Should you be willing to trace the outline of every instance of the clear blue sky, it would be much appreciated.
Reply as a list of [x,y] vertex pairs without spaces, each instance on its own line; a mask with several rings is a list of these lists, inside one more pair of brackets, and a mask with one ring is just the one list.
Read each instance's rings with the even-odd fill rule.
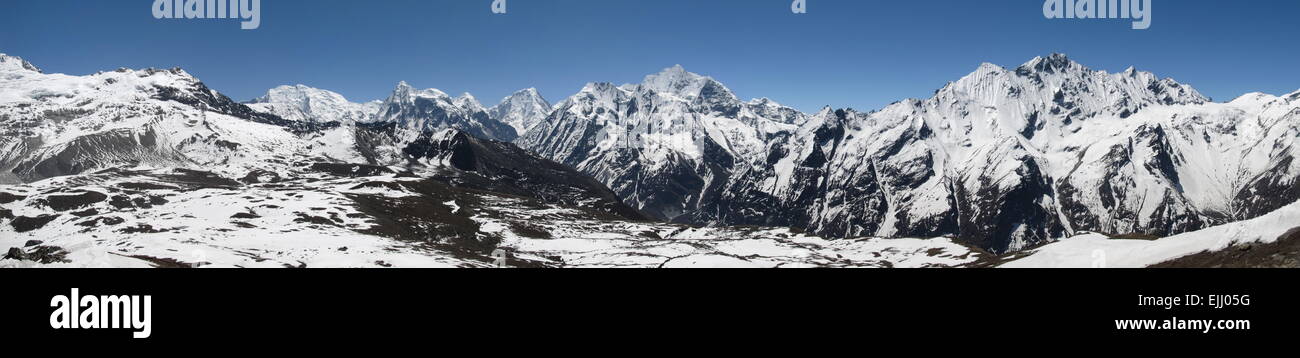
[[808,14],[792,15],[789,0],[508,0],[508,15],[492,15],[489,0],[263,0],[261,29],[244,32],[234,20],[154,20],[150,0],[0,0],[0,51],[25,58],[50,72],[84,74],[121,67],[182,67],[236,100],[249,100],[280,84],[301,84],[338,91],[354,101],[385,98],[399,80],[423,88],[435,87],[453,94],[470,91],[488,105],[518,89],[536,87],[554,103],[578,91],[586,82],[638,83],[643,76],[675,64],[722,81],[744,98],[767,97],[809,112],[826,105],[872,110],[904,98],[925,96],[987,62],[1012,67],[1037,56],[1060,51],[1093,68],[1119,72],[1130,65],[1184,82],[1221,101],[1254,91],[1283,94],[1300,88],[1300,0],[1155,0],[1152,28],[1134,31],[1127,20],[1047,20],[1042,15],[1043,0],[954,0],[950,1],[808,0]]

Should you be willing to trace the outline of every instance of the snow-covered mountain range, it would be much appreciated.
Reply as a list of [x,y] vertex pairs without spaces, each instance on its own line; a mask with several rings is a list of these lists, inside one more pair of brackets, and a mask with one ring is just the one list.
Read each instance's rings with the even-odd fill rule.
[[[1037,58],[1011,69],[989,64],[937,91],[933,98],[906,100],[872,112],[828,108],[809,115],[767,99],[741,100],[721,82],[674,66],[634,84],[593,83],[553,106],[534,89],[520,90],[489,109],[468,93],[454,98],[436,89],[418,90],[402,82],[385,100],[357,104],[334,92],[299,85],[279,87],[248,103],[237,103],[180,69],[119,70],[83,76],[48,74],[18,57],[0,56],[0,246],[14,247],[0,265],[229,266],[482,266],[494,264],[499,248],[514,253],[513,266],[983,266],[1005,253],[1037,266],[1067,265],[1060,247],[1077,236],[1087,240],[1214,233],[1248,219],[1281,221],[1251,241],[1271,244],[1274,231],[1285,231],[1286,207],[1300,200],[1296,139],[1300,137],[1300,92],[1279,96],[1255,93],[1227,102],[1212,102],[1189,86],[1132,69],[1119,73],[1091,70],[1060,55]],[[1142,266],[1231,245],[1177,245],[1176,255],[1143,256]]]
[[1083,231],[1128,234],[1169,235],[1263,214],[1300,199],[1293,185],[1298,172],[1296,139],[1300,122],[1300,92],[1280,97],[1254,93],[1227,103],[1213,103],[1189,86],[1132,69],[1119,73],[1097,72],[1058,54],[1034,59],[1013,69],[984,63],[975,72],[938,90],[932,99],[902,101],[872,113],[828,109],[807,116],[765,100],[743,102],[717,81],[673,67],[633,85],[592,84],[558,105],[545,126],[528,133],[516,143],[543,156],[570,165],[606,183],[628,203],[664,219],[693,224],[793,226],[831,237],[953,237],[996,253],[1011,252]]

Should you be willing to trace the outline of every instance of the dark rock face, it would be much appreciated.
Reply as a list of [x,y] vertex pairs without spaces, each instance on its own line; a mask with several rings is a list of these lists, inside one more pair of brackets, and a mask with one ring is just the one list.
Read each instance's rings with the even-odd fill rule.
[[42,228],[59,217],[59,215],[39,215],[41,216],[34,217],[18,216],[10,220],[10,225],[14,228],[15,232],[21,233],[33,231]]
[[76,194],[68,195],[49,195],[44,198],[37,200],[37,204],[51,209],[58,212],[62,212],[81,208],[107,200],[108,196],[102,193],[91,191],[87,191]]
[[13,202],[23,200],[27,197],[13,194],[5,192],[0,192],[0,204],[8,204]]
[[995,253],[1003,253],[1019,250],[1063,236],[1065,230],[1049,206],[1040,199],[1052,195],[1050,184],[1043,176],[1037,164],[1032,159],[1024,158],[1016,172],[1021,179],[1009,189],[1004,189],[994,183],[995,178],[982,176],[978,179],[981,184],[977,192],[969,192],[958,186],[959,208],[961,213],[976,213],[959,217],[960,236],[962,240]]
[[1238,204],[1239,212],[1235,215],[1240,219],[1247,219],[1257,217],[1268,213],[1300,200],[1300,184],[1296,182],[1297,174],[1290,171],[1294,157],[1289,155],[1276,160],[1269,170],[1255,178],[1244,188],[1238,192],[1235,198]]
[[238,181],[224,177],[218,174],[206,171],[176,168],[168,174],[160,177],[170,183],[179,184],[189,189],[212,188],[234,188],[244,186]]

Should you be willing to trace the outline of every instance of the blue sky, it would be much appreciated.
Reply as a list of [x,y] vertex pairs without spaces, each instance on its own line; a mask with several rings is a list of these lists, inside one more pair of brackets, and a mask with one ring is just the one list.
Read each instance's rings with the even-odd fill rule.
[[0,0],[0,52],[21,56],[50,72],[84,74],[121,67],[183,67],[216,89],[238,100],[251,99],[280,84],[302,84],[338,91],[354,101],[382,99],[403,79],[420,88],[436,87],[452,94],[471,92],[488,105],[518,89],[535,86],[553,103],[578,91],[587,82],[628,83],[675,64],[722,81],[744,98],[767,97],[809,112],[826,105],[871,110],[905,98],[922,98],[987,62],[1013,67],[1037,56],[1059,51],[1092,68],[1119,72],[1130,65],[1184,82],[1221,101],[1254,91],[1282,94],[1300,90],[1300,0],[1155,0],[1150,30],[1131,30],[1129,20],[1046,20],[1042,15],[1043,0],[956,0],[950,1],[808,0],[808,14],[791,14],[791,0],[508,0],[508,14],[492,15],[489,0],[263,0],[261,29],[244,31],[235,20],[156,20],[150,10],[153,0]]

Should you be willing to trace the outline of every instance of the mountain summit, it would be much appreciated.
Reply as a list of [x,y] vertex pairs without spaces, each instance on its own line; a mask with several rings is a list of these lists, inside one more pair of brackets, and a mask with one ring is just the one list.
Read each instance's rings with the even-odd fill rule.
[[43,73],[43,71],[37,67],[21,58],[0,53],[0,70],[24,70],[39,73]]
[[269,90],[267,94],[250,102],[250,106],[261,111],[273,113],[290,120],[325,122],[372,122],[379,109],[381,102],[375,101],[364,103],[353,103],[338,93],[306,86],[301,84],[293,86],[282,86]]
[[400,82],[386,101],[382,102],[376,121],[396,124],[402,128],[417,132],[425,132],[443,129],[457,129],[479,138],[503,141],[511,141],[519,137],[513,128],[493,118],[473,96],[467,94],[457,98],[452,98],[442,91],[435,89],[416,90],[405,82]]
[[511,125],[521,137],[545,121],[551,110],[551,104],[545,100],[535,88],[529,88],[516,92],[505,98],[497,105],[488,110],[492,117],[497,120]]

